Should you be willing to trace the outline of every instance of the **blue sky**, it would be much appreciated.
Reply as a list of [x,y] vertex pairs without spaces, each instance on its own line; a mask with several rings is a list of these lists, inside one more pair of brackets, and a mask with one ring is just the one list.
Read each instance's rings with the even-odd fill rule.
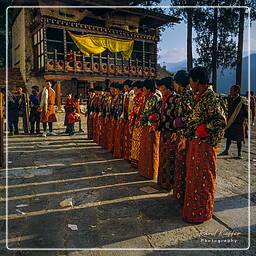
[[[167,28],[162,34],[161,39],[158,45],[159,51],[158,62],[161,63],[165,62],[166,63],[174,63],[185,60],[186,58],[186,23],[182,22],[176,25],[171,28]],[[251,28],[250,36],[251,52],[256,52],[256,22],[253,22]],[[245,29],[244,38],[244,56],[248,56],[248,25]],[[168,0],[162,0],[161,5],[168,5]],[[196,57],[197,55],[193,46],[193,57]],[[168,12],[169,8],[165,10]],[[195,36],[195,33],[192,35]]]

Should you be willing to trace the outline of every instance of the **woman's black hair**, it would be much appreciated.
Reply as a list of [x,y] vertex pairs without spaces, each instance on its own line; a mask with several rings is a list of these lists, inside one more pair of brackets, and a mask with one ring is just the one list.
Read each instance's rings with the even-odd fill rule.
[[38,92],[39,92],[39,87],[36,85],[35,84],[34,86],[30,87]]
[[155,79],[156,86],[160,86],[161,84],[161,80],[163,79]]
[[118,89],[121,91],[125,90],[124,89],[124,85],[120,83],[118,83]]
[[154,79],[146,79],[145,81],[144,79],[143,86],[144,87],[152,92],[155,92],[156,88],[156,84]]
[[117,88],[118,83],[114,82],[113,81],[110,85],[110,88]]
[[174,90],[173,79],[172,77],[164,77],[166,78],[162,78],[159,82],[159,85],[163,85],[166,86],[167,89]]
[[199,84],[203,85],[207,85],[209,82],[209,73],[207,69],[207,68],[200,66],[192,68],[189,72],[189,77],[192,78],[193,81],[199,81]]
[[183,87],[187,87],[189,83],[189,75],[187,71],[183,70],[179,70],[179,72],[178,70],[174,77],[174,80],[175,82]]
[[239,85],[234,85],[230,88],[234,88],[236,92],[237,90],[240,94],[241,89]]
[[100,86],[96,86],[95,89],[95,91],[102,91],[102,87]]
[[105,79],[105,86],[106,88],[109,87],[110,83],[111,83],[110,79]]
[[142,81],[135,81],[132,86],[133,86],[133,88],[137,87],[138,89],[142,89],[144,84],[143,83]]
[[123,84],[124,85],[128,85],[130,89],[132,86],[132,80],[128,79],[124,81]]

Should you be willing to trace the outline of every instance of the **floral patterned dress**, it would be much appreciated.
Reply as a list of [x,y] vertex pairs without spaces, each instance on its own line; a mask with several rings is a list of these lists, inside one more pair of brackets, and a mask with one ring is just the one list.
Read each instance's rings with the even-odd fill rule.
[[160,135],[159,131],[150,132],[150,126],[157,126],[158,119],[157,118],[157,114],[159,113],[160,103],[160,97],[156,93],[152,93],[147,96],[141,115],[140,120],[142,127],[142,132],[139,158],[138,162],[138,166],[139,174],[147,178],[157,180],[159,163],[159,143]]
[[145,99],[144,92],[140,94],[135,96],[133,100],[133,107],[129,120],[129,128],[132,135],[131,144],[131,154],[130,158],[132,166],[137,168],[138,166],[138,162],[140,151],[141,140],[142,130],[142,126],[141,126],[139,121],[140,115]]
[[123,145],[123,158],[128,160],[129,158],[130,160],[130,151],[131,145],[130,147],[131,141],[131,135],[129,127],[129,110],[130,96],[131,96],[129,92],[127,92],[124,94],[123,111],[122,117],[123,119],[123,132],[124,130],[123,136],[124,140]]
[[173,125],[173,121],[176,117],[175,112],[177,105],[179,101],[179,95],[172,91],[169,95],[163,97],[162,105],[160,109],[159,118],[159,129],[161,132],[160,136],[159,157],[158,183],[162,187],[170,190],[173,186],[174,180],[175,160],[176,138],[176,131]]
[[194,92],[188,85],[180,95],[180,99],[176,109],[176,120],[180,118],[181,124],[177,131],[176,149],[175,156],[175,168],[174,177],[173,194],[175,198],[182,207],[183,205],[186,185],[185,178],[186,180],[186,157],[188,142],[187,138],[184,135],[186,127],[187,121],[193,109],[195,98]]
[[115,96],[113,95],[111,95],[111,98],[109,104],[107,106],[107,111],[106,113],[109,118],[109,126],[107,142],[107,148],[109,151],[113,151],[113,138],[115,126],[114,125],[114,102]]
[[114,150],[113,155],[118,158],[122,158],[123,156],[123,140],[122,142],[124,135],[124,122],[123,118],[121,118],[123,111],[123,103],[124,97],[122,93],[120,94],[119,94],[115,103],[115,108],[114,117],[116,121],[115,123],[116,129],[115,128],[114,145]]
[[216,183],[216,161],[217,145],[223,136],[226,123],[226,119],[220,104],[213,91],[210,86],[204,86],[196,97],[194,106],[190,116],[188,117],[187,124],[186,135],[189,139],[188,148],[186,159],[187,172],[186,175],[186,189],[183,210],[183,215],[184,219],[190,222],[203,222],[212,218],[212,215],[214,203],[214,195]]

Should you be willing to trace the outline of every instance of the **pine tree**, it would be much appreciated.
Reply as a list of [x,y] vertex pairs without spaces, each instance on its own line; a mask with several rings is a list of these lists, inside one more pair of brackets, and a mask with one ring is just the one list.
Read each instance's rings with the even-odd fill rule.
[[[236,36],[238,33],[238,24],[239,20],[238,17],[237,9],[231,8],[209,8],[205,9],[198,9],[197,14],[194,19],[194,26],[196,33],[195,41],[196,43],[196,50],[199,56],[199,57],[196,61],[197,64],[207,66],[211,72],[212,76],[212,81],[216,91],[217,87],[217,72],[218,68],[224,69],[230,67],[234,67],[236,63]],[[213,1],[207,1],[209,6],[211,5],[215,6],[220,5],[229,5],[231,1],[227,0],[223,1],[219,0],[220,1],[215,0]]]
[[[193,37],[192,33],[193,25],[193,21],[195,14],[195,9],[193,8],[180,8],[174,9],[174,8],[170,10],[170,14],[177,16],[184,18],[183,19],[187,24],[187,70],[190,70],[193,66],[193,62],[192,45]],[[189,0],[170,0],[170,5],[175,6],[194,6],[198,5],[203,1]]]

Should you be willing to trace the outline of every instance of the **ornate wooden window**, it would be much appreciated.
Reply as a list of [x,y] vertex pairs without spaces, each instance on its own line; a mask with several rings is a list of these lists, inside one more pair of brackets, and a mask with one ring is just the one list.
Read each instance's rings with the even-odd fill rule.
[[36,69],[40,69],[44,67],[44,42],[43,29],[39,29],[33,36],[34,50],[35,56],[35,60],[34,64]]

